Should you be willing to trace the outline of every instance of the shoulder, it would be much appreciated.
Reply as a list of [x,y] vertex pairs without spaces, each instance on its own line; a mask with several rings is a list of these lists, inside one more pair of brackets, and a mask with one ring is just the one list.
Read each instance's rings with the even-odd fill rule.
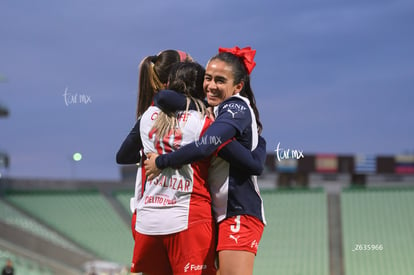
[[161,112],[159,108],[154,106],[150,106],[142,115],[140,118],[140,128],[145,127],[146,127],[153,124],[157,118],[159,113]]
[[178,120],[179,125],[182,127],[189,127],[188,125],[193,125],[190,127],[195,127],[196,128],[201,127],[203,122],[205,119],[205,115],[203,115],[199,112],[194,110],[190,110],[186,111],[180,111],[176,112],[176,116]]
[[250,116],[250,112],[247,98],[246,100],[240,96],[232,96],[221,103],[218,108],[218,115],[222,115],[231,116],[232,118],[241,117]]
[[156,114],[157,114],[161,111],[160,110],[158,107],[154,106],[150,106],[143,114],[142,113],[141,120],[144,120],[148,118],[149,117],[153,117],[155,113]]

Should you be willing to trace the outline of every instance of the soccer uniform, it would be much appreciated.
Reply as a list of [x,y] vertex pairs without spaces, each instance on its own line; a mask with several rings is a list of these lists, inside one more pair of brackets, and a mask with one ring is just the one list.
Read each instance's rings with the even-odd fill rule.
[[[253,175],[249,175],[232,166],[231,162],[227,162],[217,156],[212,162],[208,180],[211,191],[214,212],[218,223],[219,229],[217,251],[224,250],[240,250],[252,252],[256,254],[263,230],[266,223],[263,204],[257,182],[257,176]],[[258,134],[254,111],[250,108],[248,99],[239,95],[235,95],[218,106],[214,109],[216,120],[220,120],[220,123],[226,123],[231,125],[237,129],[236,139],[247,148],[254,150],[258,143]]]
[[[164,169],[158,177],[145,182],[144,191],[137,204],[135,245],[131,272],[146,272],[150,274],[161,274],[166,271],[165,266],[171,265],[172,274],[215,274],[215,230],[211,207],[211,198],[206,181],[210,160],[206,159],[195,163],[184,165],[175,169],[170,168]],[[159,139],[152,128],[160,111],[156,106],[150,106],[141,118],[140,132],[144,153],[155,152],[161,154],[171,152],[198,139],[212,121],[195,111],[179,112],[177,116],[179,125],[175,132]]]
[[[256,253],[263,229],[266,223],[263,205],[257,182],[257,177],[250,174],[229,162],[217,157],[212,162],[208,179],[210,187],[214,212],[219,226],[219,237],[217,250],[228,249],[252,251]],[[180,165],[191,162],[211,154],[218,148],[217,141],[224,142],[231,138],[235,137],[237,141],[250,150],[254,150],[258,143],[257,127],[254,113],[249,104],[249,100],[241,96],[236,95],[227,99],[215,108],[216,120],[206,131],[202,138],[196,142],[184,147],[177,151],[166,155],[160,155],[156,160],[157,167],[162,168]],[[238,233],[241,238],[246,239],[243,244],[235,241],[234,233]]]

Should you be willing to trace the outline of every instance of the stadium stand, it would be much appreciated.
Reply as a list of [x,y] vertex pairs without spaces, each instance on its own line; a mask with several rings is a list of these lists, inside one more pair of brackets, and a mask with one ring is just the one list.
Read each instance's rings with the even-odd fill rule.
[[265,213],[267,222],[258,252],[255,264],[254,274],[314,275],[328,275],[329,260],[328,239],[326,193],[321,189],[310,190],[306,189],[298,190],[276,191],[270,191],[262,192],[262,195],[265,207]]
[[0,199],[0,220],[9,225],[17,227],[29,232],[55,244],[67,249],[73,250],[77,252],[83,252],[72,243],[68,241],[60,236],[55,232],[46,227],[32,218],[28,216],[6,203]]
[[13,265],[14,271],[15,274],[34,275],[50,275],[54,274],[53,271],[44,266],[40,265],[36,262],[26,258],[17,255],[8,250],[0,249],[0,272],[5,265],[8,258],[10,259]]
[[111,261],[123,264],[129,264],[133,245],[132,238],[128,227],[114,210],[110,204],[100,192],[96,191],[39,191],[25,192],[17,191],[6,194],[5,199],[17,207],[32,215],[74,242],[76,244],[104,260]]
[[[133,191],[119,191],[114,193],[115,198],[119,201],[124,209],[129,213],[131,213],[130,206],[130,202],[131,196],[132,198],[134,194]],[[129,215],[132,217],[132,214]]]
[[367,275],[386,275],[390,274],[407,275],[414,274],[414,263],[413,259],[414,251],[414,189],[406,188],[395,189],[385,188],[370,188],[366,189],[344,189],[341,195],[341,201],[343,232],[345,274],[350,275],[360,274]]

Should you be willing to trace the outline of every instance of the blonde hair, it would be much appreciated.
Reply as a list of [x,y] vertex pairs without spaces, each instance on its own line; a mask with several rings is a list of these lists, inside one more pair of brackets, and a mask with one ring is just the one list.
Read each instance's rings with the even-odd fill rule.
[[196,109],[203,117],[206,113],[206,108],[204,102],[201,100],[205,97],[203,89],[204,68],[196,62],[183,62],[175,65],[171,71],[169,78],[169,89],[174,90],[185,95],[186,97],[186,108],[184,113],[177,113],[180,112],[170,113],[160,112],[153,126],[153,130],[155,130],[156,135],[159,139],[163,139],[165,137],[176,134],[176,131],[179,131],[179,117],[186,116],[189,112],[189,106],[192,101],[195,105]]
[[[204,103],[200,99],[192,98],[187,97],[186,110],[182,113],[179,111],[173,114],[168,114],[161,111],[158,115],[153,127],[158,138],[163,138],[171,135],[175,135],[180,128],[179,125],[179,118],[183,116],[184,117],[188,115],[189,111],[189,107],[191,100],[195,103],[197,112],[199,112],[203,117],[206,113],[206,108]],[[186,123],[186,120],[183,121]]]

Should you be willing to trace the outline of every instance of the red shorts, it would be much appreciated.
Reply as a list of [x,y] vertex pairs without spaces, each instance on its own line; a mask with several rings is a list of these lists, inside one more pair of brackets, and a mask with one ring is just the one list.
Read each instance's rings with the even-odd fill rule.
[[135,231],[135,243],[131,268],[131,273],[144,272],[152,275],[207,274],[215,275],[216,271],[215,260],[216,256],[215,245],[216,241],[215,237],[216,235],[214,222],[201,222],[191,225],[187,230],[173,234],[163,235],[145,235]]
[[218,240],[217,251],[226,250],[239,250],[252,252],[256,255],[258,247],[264,228],[264,224],[260,220],[255,217],[248,215],[239,215],[237,216],[231,217],[224,220],[219,223],[218,236]]
[[133,239],[135,240],[135,236],[136,232],[135,228],[136,220],[136,210],[135,210],[132,216],[131,221],[131,230]]

